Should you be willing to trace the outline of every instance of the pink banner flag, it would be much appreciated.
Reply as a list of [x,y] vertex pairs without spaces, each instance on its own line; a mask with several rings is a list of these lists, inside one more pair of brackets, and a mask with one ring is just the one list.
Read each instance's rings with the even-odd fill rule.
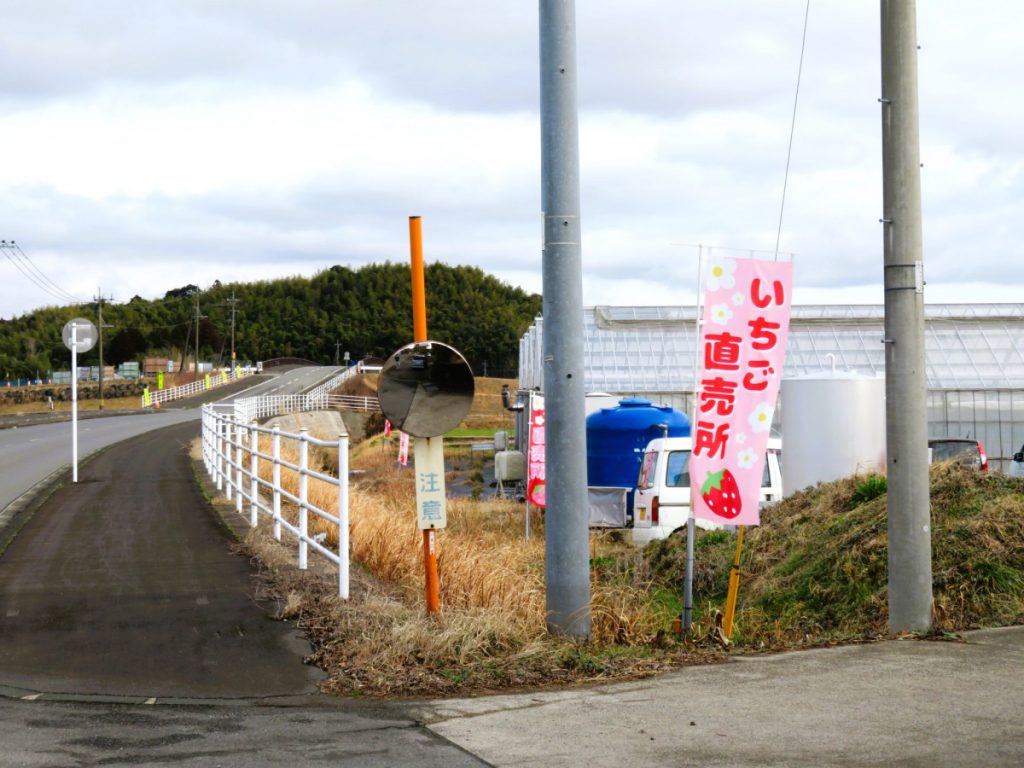
[[409,434],[400,431],[400,435],[399,454],[398,459],[401,466],[407,466],[408,462],[409,446]]
[[696,419],[693,428],[693,448],[690,465],[692,512],[696,518],[727,524],[758,525],[760,489],[768,439],[783,368],[791,305],[792,263],[718,257],[711,259],[705,290],[703,324],[698,350],[700,365],[696,398]]
[[530,503],[539,507],[546,507],[545,451],[546,437],[544,401],[543,396],[531,396],[529,422],[527,466],[527,498]]

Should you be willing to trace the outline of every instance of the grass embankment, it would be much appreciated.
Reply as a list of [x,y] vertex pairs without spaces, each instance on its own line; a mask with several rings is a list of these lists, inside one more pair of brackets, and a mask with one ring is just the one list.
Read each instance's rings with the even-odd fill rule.
[[[640,551],[623,542],[620,533],[591,534],[593,638],[585,645],[554,639],[545,633],[543,517],[534,513],[532,539],[524,540],[524,506],[508,501],[449,500],[447,529],[438,535],[442,614],[428,618],[423,611],[422,538],[415,522],[412,470],[396,468],[393,446],[383,453],[377,437],[354,448],[351,465],[367,472],[351,491],[351,552],[356,563],[352,600],[345,604],[335,597],[336,580],[298,572],[262,551],[268,566],[267,586],[315,644],[312,659],[330,674],[324,690],[341,694],[404,695],[458,693],[642,676],[688,663],[720,660],[728,653],[809,646],[883,636],[886,631],[886,501],[884,479],[857,477],[798,493],[766,512],[760,527],[747,531],[737,626],[729,650],[723,650],[715,621],[723,607],[735,538],[726,532],[700,532],[696,541],[695,628],[690,638],[676,638],[668,630],[679,608],[685,541],[678,535]],[[932,468],[933,554],[937,629],[951,631],[1024,622],[1024,481],[942,465]],[[310,498],[325,509],[334,508],[333,488],[311,481]],[[311,517],[311,530],[324,532],[330,545],[337,541],[335,528]],[[315,460],[331,465],[333,457],[318,454]]]
[[[860,475],[796,493],[764,513],[761,526],[750,530],[745,538],[742,587],[734,640],[742,648],[779,647],[883,636],[887,630],[887,500],[884,477]],[[958,631],[980,627],[1024,623],[1024,481],[997,474],[966,470],[947,463],[931,467],[932,556],[935,630]],[[703,532],[695,542],[698,566],[695,591],[702,599],[701,614],[712,612],[724,602],[735,539],[724,532]],[[653,544],[646,550],[653,570],[672,587],[680,586],[684,540],[673,539]]]

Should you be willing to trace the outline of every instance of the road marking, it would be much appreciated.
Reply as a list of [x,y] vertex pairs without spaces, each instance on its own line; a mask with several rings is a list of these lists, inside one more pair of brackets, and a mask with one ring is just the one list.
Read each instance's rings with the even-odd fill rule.
[[208,605],[209,601],[207,596],[201,596],[195,599],[198,605]]
[[33,701],[37,700],[42,697],[45,693],[37,693],[22,697],[22,700],[29,701]]
[[10,609],[6,612],[6,616],[9,618],[17,617],[20,613],[20,609]]
[[154,697],[146,700],[145,700],[144,704],[147,705],[155,705],[157,701],[158,700]]

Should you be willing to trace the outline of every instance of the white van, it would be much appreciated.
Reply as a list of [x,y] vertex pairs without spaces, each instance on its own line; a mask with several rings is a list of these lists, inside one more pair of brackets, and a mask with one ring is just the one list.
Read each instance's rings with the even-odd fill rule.
[[1008,468],[1007,473],[1012,477],[1024,477],[1024,446],[1022,446],[1020,451],[1014,454]]
[[[640,547],[652,540],[666,537],[676,530],[685,526],[690,515],[690,478],[688,468],[692,445],[690,437],[671,437],[652,440],[645,449],[633,502],[633,542]],[[760,499],[762,504],[780,500],[782,495],[781,452],[783,442],[775,437],[768,440]],[[722,528],[718,524],[698,519],[695,525],[707,529]]]

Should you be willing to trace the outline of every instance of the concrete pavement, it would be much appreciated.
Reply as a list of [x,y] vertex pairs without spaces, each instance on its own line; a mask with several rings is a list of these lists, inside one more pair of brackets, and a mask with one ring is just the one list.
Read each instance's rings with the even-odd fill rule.
[[433,731],[495,766],[586,766],[590,768],[633,766],[763,767],[768,766],[917,766],[935,768],[958,766],[1024,766],[1024,626],[967,633],[964,643],[905,640],[741,658],[731,664],[695,667],[646,681],[577,690],[430,702],[412,709]]

